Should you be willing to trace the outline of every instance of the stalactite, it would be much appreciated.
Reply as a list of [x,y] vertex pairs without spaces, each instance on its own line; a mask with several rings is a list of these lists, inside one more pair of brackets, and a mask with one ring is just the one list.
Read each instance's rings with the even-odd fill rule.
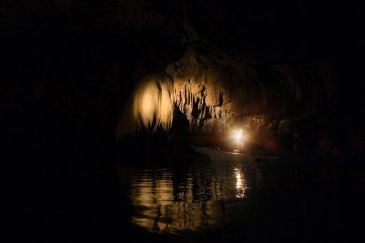
[[123,112],[120,117],[116,134],[117,139],[125,135],[134,133],[140,129],[144,129],[151,133],[153,133],[160,127],[167,131],[171,127],[173,118],[174,96],[172,80],[167,74],[154,74],[148,76],[141,80],[134,90],[133,93],[126,104]]

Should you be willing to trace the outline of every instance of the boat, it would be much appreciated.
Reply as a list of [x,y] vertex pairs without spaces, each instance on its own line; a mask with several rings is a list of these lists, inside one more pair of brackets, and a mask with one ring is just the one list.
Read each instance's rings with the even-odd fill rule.
[[191,146],[192,148],[195,152],[208,155],[210,157],[211,161],[225,161],[240,162],[244,162],[253,161],[257,158],[254,156],[252,156],[240,153],[240,151],[226,152],[228,151],[222,151],[217,148],[209,148],[205,147]]

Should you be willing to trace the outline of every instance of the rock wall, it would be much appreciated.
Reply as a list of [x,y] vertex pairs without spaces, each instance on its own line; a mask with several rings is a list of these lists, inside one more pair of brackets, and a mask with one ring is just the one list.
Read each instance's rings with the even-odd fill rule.
[[225,129],[237,120],[236,118],[254,113],[259,112],[260,94],[260,83],[256,72],[249,64],[235,61],[223,52],[210,46],[198,45],[189,48],[179,62],[170,65],[166,68],[166,72],[174,79],[175,105],[185,114],[190,122],[190,127],[192,131],[215,133]]

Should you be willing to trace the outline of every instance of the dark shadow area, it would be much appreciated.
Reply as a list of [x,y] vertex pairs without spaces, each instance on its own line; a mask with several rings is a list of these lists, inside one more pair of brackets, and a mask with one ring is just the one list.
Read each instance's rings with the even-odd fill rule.
[[[109,239],[126,242],[273,242],[354,241],[360,234],[364,216],[362,193],[364,182],[364,135],[361,106],[363,99],[363,47],[360,32],[361,15],[355,7],[347,5],[342,18],[337,18],[343,7],[335,5],[327,20],[328,10],[323,6],[316,10],[314,6],[302,3],[291,10],[279,5],[269,9],[248,2],[228,1],[222,4],[211,1],[157,1],[153,4],[146,1],[104,1],[96,4],[88,1],[5,1],[0,7],[1,22],[0,67],[0,108],[1,218],[3,229],[14,237],[26,237],[30,240],[67,241],[79,236],[83,240],[101,238],[103,243]],[[214,168],[210,157],[196,152],[190,147],[192,140],[188,116],[198,117],[198,104],[185,114],[176,107],[172,127],[168,132],[159,129],[153,134],[144,129],[118,143],[115,138],[118,119],[129,96],[139,80],[148,74],[163,71],[170,63],[180,72],[184,66],[175,65],[189,46],[200,41],[203,45],[209,41],[240,61],[246,61],[259,73],[257,83],[269,87],[274,102],[267,105],[275,119],[276,106],[288,116],[303,115],[301,111],[320,112],[313,121],[304,119],[289,127],[297,129],[284,134],[276,147],[275,141],[268,141],[268,146],[256,151],[272,155],[285,155],[282,160],[256,161],[251,168],[255,179],[250,188],[252,193],[243,204],[232,198],[226,201],[219,199],[218,205],[222,208],[233,204],[244,213],[222,227],[194,232],[187,231],[179,235],[149,233],[145,228],[131,223],[133,204],[131,200],[131,177],[139,178],[129,171],[138,167],[143,171],[158,171],[163,168],[174,175],[168,180],[173,190],[178,191],[182,183],[191,179],[191,189],[195,196],[191,202],[206,206],[199,196],[209,195],[212,183],[218,188],[228,184],[236,191],[236,178],[232,172],[236,167],[220,165]],[[296,83],[279,75],[272,66],[283,62],[292,64],[304,91],[303,100],[293,96]],[[311,61],[324,60],[329,57],[335,60],[336,79],[316,79],[321,72]],[[218,169],[230,175],[214,182]],[[201,128],[212,119],[207,109]],[[223,93],[219,93],[218,107],[224,106]],[[282,106],[277,100],[282,100],[277,90],[287,98]],[[301,103],[301,109],[294,110],[292,102]],[[155,183],[161,178],[154,177],[151,181]],[[176,193],[171,201],[178,202]]]

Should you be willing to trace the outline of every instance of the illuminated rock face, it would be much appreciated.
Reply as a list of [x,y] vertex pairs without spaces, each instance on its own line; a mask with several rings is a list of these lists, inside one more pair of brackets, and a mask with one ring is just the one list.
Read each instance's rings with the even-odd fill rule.
[[205,43],[191,45],[179,61],[166,66],[165,70],[158,74],[148,75],[139,82],[135,87],[131,97],[125,106],[125,110],[118,125],[117,137],[142,127],[152,132],[160,125],[166,132],[171,126],[174,107],[184,114],[189,122],[189,129],[193,132],[209,134],[219,134],[237,125],[241,126],[253,122],[259,116],[259,126],[263,124],[263,117],[270,119],[280,118],[299,107],[299,101],[306,95],[301,93],[302,89],[295,76],[289,76],[288,81],[285,77],[287,71],[284,66],[257,68],[257,65],[235,60],[224,52]]
[[222,132],[239,119],[245,116],[262,112],[262,104],[260,83],[256,72],[250,65],[232,60],[228,55],[213,49],[209,50],[210,55],[202,55],[197,48],[189,48],[182,59],[176,63],[168,65],[164,73],[149,75],[142,79],[136,87],[126,105],[123,113],[120,118],[117,133],[118,137],[143,127],[153,133],[159,125],[166,131],[171,127],[173,116],[173,107],[177,108],[185,115],[189,122],[191,131],[209,133]]
[[120,117],[117,132],[117,138],[124,134],[133,133],[140,128],[143,128],[152,133],[154,133],[160,125],[166,132],[171,126],[173,118],[173,110],[174,106],[173,101],[173,83],[170,77],[164,74],[154,74],[148,76],[141,80],[134,90],[126,104],[123,113]]
[[[174,82],[175,103],[179,110],[185,114],[190,123],[191,130],[199,130],[203,132],[219,132],[219,130],[224,130],[234,122],[240,116],[252,114],[258,108],[257,104],[260,104],[260,86],[257,74],[254,69],[247,64],[234,61],[226,54],[213,49],[208,50],[192,48],[187,50],[184,56],[179,62],[170,65],[166,68],[166,72],[173,78]],[[198,52],[210,51],[209,55],[203,55]]]
[[208,43],[200,42],[189,45],[181,59],[168,65],[159,73],[145,76],[135,87],[132,96],[126,104],[123,114],[119,121],[117,135],[118,140],[124,134],[141,129],[153,133],[160,127],[165,131],[169,131],[176,117],[176,109],[186,117],[189,124],[189,131],[196,134],[225,134],[230,130],[238,126],[254,132],[264,134],[268,131],[283,131],[283,127],[279,128],[277,121],[286,126],[284,130],[292,133],[296,126],[284,121],[291,120],[300,121],[301,117],[308,116],[328,109],[329,105],[335,104],[336,90],[329,83],[337,81],[333,79],[334,71],[332,62],[290,63],[279,63],[275,64],[261,63],[252,63],[233,58],[221,50],[212,46]]

